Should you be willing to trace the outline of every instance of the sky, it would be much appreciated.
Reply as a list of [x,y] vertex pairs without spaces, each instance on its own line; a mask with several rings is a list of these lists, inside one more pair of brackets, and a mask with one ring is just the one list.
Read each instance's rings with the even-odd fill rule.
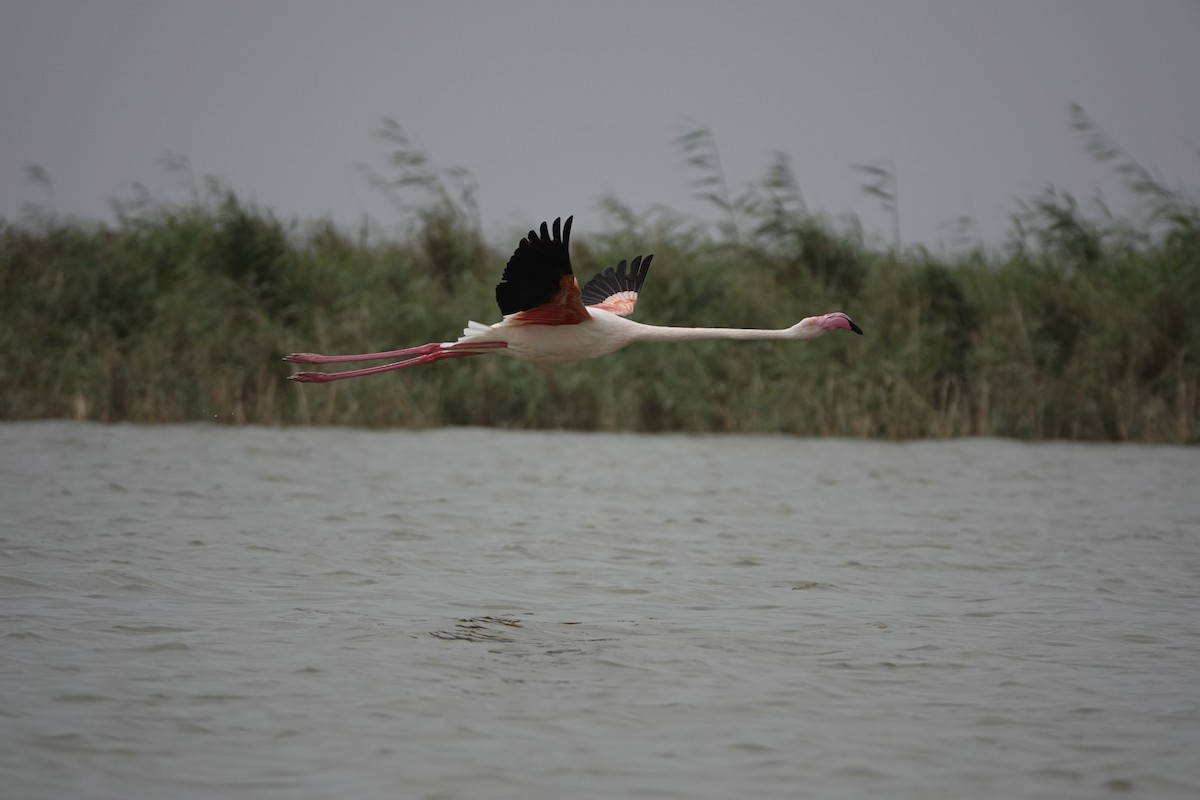
[[[50,204],[60,214],[112,221],[111,199],[132,197],[135,182],[163,202],[186,202],[191,193],[183,172],[164,168],[163,156],[185,157],[196,182],[215,175],[242,197],[289,219],[329,218],[352,228],[368,217],[387,227],[403,221],[365,174],[390,175],[389,146],[377,134],[385,117],[397,121],[441,168],[464,167],[475,177],[484,228],[491,236],[574,213],[577,231],[604,229],[598,198],[610,194],[639,213],[660,204],[683,213],[714,217],[698,200],[674,137],[699,124],[713,131],[727,182],[735,195],[762,177],[775,152],[787,153],[809,209],[839,220],[855,214],[870,238],[889,239],[892,223],[853,165],[890,163],[897,177],[901,239],[905,244],[945,245],[954,220],[966,215],[989,244],[1002,241],[1018,203],[1052,182],[1085,200],[1099,192],[1118,210],[1129,200],[1110,167],[1091,160],[1068,123],[1068,104],[1077,103],[1116,141],[1170,185],[1195,191],[1200,173],[1200,0],[893,0],[844,0],[709,2],[705,0],[442,2],[266,0],[0,0],[0,217],[18,221],[29,204]],[[29,178],[32,165],[44,170],[51,188]]]

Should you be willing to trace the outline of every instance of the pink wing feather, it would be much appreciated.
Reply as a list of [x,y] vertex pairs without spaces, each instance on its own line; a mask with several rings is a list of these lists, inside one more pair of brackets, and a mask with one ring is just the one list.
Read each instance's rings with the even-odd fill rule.
[[635,257],[626,272],[627,262],[623,260],[616,266],[594,276],[582,289],[582,300],[585,306],[599,308],[621,316],[628,316],[633,313],[641,288],[654,255]]

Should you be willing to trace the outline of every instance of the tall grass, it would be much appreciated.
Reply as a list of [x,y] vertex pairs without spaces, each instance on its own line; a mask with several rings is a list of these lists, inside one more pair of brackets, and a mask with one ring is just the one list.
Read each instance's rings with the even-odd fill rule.
[[[1050,187],[1019,205],[1008,245],[949,254],[868,244],[855,225],[836,224],[808,210],[785,156],[776,155],[762,180],[738,197],[724,184],[711,135],[699,128],[676,141],[722,218],[714,227],[660,208],[643,213],[602,197],[605,233],[577,238],[572,259],[581,278],[634,254],[655,252],[656,269],[639,305],[638,319],[655,324],[784,327],[811,313],[842,308],[864,325],[866,337],[830,336],[807,344],[718,342],[636,346],[604,359],[547,369],[498,357],[481,357],[341,384],[291,385],[280,356],[290,351],[353,352],[453,339],[467,319],[495,319],[492,290],[514,242],[489,246],[480,231],[469,174],[438,169],[393,125],[394,177],[374,180],[394,195],[407,227],[388,237],[281,219],[212,182],[184,206],[146,202],[120,207],[114,224],[63,219],[44,209],[18,222],[0,221],[0,347],[6,366],[0,385],[0,418],[406,426],[464,425],[646,431],[728,431],[905,438],[971,435],[1160,442],[1200,441],[1200,325],[1193,307],[1200,296],[1200,208],[1140,167],[1078,109],[1071,118],[1093,156],[1115,165],[1140,203],[1140,212],[1125,219]],[[869,173],[898,214],[892,177],[873,165]]]

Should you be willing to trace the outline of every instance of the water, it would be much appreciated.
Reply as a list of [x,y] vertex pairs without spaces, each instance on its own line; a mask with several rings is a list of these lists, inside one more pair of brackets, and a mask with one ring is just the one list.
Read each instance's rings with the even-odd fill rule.
[[456,430],[405,432],[43,423],[0,426],[0,797],[15,798],[963,798],[1196,797],[1200,783],[1200,449],[971,441],[900,444],[782,438],[622,436]]

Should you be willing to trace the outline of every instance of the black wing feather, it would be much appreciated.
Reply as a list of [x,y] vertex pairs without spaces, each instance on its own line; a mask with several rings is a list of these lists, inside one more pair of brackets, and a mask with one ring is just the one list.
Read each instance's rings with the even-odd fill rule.
[[644,259],[640,256],[634,258],[626,273],[627,262],[622,259],[615,268],[611,267],[604,272],[594,276],[582,289],[582,299],[585,305],[596,305],[602,303],[615,294],[626,291],[639,294],[654,255],[648,255]]
[[554,219],[552,236],[546,222],[541,223],[540,234],[532,230],[520,242],[507,264],[500,283],[496,286],[495,295],[502,314],[507,315],[532,309],[551,301],[560,291],[562,277],[572,274],[568,246],[573,217],[569,217],[560,229],[561,218]]

